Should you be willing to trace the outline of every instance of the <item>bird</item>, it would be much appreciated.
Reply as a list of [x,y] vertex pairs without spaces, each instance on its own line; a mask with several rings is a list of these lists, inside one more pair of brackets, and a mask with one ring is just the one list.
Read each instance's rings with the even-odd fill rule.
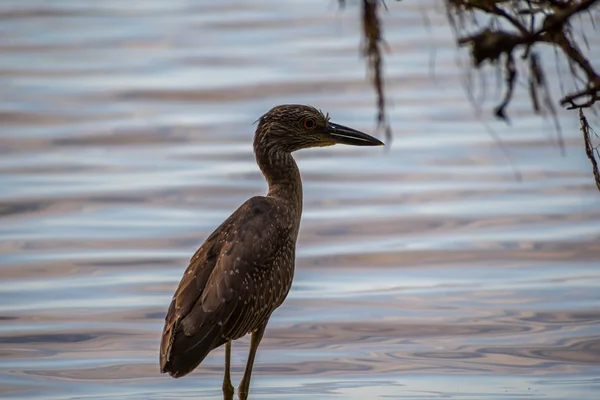
[[253,149],[257,163],[268,184],[267,196],[255,196],[246,201],[211,234],[192,257],[174,294],[166,315],[160,346],[160,371],[176,378],[182,377],[195,369],[213,349],[225,345],[225,363],[222,389],[225,400],[231,400],[235,392],[230,375],[231,342],[251,333],[249,353],[244,373],[238,388],[239,400],[246,400],[256,353],[271,315],[284,301],[291,287],[295,266],[295,252],[302,211],[303,201],[301,175],[292,155],[297,150],[341,144],[357,146],[383,146],[381,141],[365,133],[330,121],[330,116],[311,106],[287,104],[276,106],[260,117],[254,136]]

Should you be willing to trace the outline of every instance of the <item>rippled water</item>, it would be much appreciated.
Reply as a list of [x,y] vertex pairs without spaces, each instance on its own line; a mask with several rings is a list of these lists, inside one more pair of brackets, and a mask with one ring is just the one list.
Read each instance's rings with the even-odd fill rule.
[[[223,350],[214,351],[193,375],[176,381],[158,373],[158,347],[164,313],[189,257],[215,227],[244,200],[267,189],[250,153],[254,120],[273,105],[286,102],[309,103],[330,112],[334,121],[374,132],[374,96],[357,52],[360,27],[357,8],[339,9],[335,1],[198,2],[193,0],[128,2],[22,0],[0,3],[0,81],[2,85],[0,151],[0,396],[4,399],[142,399],[221,398]],[[512,128],[490,120],[514,166],[507,159],[469,103],[460,82],[464,79],[443,14],[428,2],[390,2],[385,19],[388,44],[386,71],[395,141],[385,149],[339,147],[305,151],[296,155],[305,181],[305,201],[294,286],[285,304],[273,316],[258,355],[251,395],[253,399],[523,399],[593,399],[600,386],[600,196],[594,187],[574,114],[559,114],[566,145],[564,157],[556,145],[554,125],[531,114],[524,91],[511,107]],[[248,337],[233,344],[234,383],[241,377],[248,344]],[[590,36],[591,46],[598,45],[599,36]],[[494,83],[486,95],[494,99]]]

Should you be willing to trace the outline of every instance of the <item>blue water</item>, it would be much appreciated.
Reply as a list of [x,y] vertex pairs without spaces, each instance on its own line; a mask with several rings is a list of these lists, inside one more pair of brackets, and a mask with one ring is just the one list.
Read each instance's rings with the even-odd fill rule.
[[[200,2],[190,0],[132,2],[23,0],[0,3],[0,120],[0,396],[4,399],[220,399],[224,350],[215,350],[193,374],[178,381],[158,373],[158,349],[164,314],[187,261],[204,239],[247,197],[264,193],[267,187],[252,157],[253,122],[276,103],[309,103],[330,113],[334,121],[376,134],[374,94],[358,51],[360,42],[359,10],[351,4],[341,11],[335,2],[312,1]],[[511,127],[489,117],[499,95],[490,86],[479,117],[462,86],[469,54],[456,52],[451,32],[438,5],[414,1],[389,2],[384,24],[387,42],[385,73],[393,140],[385,149],[340,147],[302,151],[296,155],[303,176],[305,198],[294,286],[284,305],[274,313],[259,351],[251,388],[252,399],[595,399],[600,386],[600,201],[583,148],[576,115],[561,110],[558,115],[566,149],[561,155],[552,121],[533,115],[523,87],[509,109]],[[234,385],[241,378],[249,340],[245,337],[233,346]],[[547,53],[548,72],[557,86],[552,52]],[[597,36],[589,36],[591,48],[599,44]],[[488,126],[500,136],[500,145],[489,132]],[[432,24],[423,24],[424,11]]]

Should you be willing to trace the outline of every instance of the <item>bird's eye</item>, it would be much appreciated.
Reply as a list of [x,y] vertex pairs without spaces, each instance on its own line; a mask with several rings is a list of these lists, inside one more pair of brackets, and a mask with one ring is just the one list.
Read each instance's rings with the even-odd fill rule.
[[312,129],[316,127],[316,122],[312,119],[307,119],[303,121],[303,127],[307,129]]

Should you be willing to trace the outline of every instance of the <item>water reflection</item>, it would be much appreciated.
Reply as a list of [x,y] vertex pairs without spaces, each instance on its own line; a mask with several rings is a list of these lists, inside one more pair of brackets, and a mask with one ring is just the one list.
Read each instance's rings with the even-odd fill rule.
[[[285,2],[265,1],[250,4],[146,1],[142,4],[27,0],[0,5],[2,25],[0,81],[5,89],[0,114],[4,128],[0,134],[0,342],[0,397],[7,399],[142,399],[221,398],[223,350],[212,353],[192,377],[175,381],[158,374],[158,343],[167,304],[189,256],[208,234],[245,199],[266,188],[250,152],[254,119],[277,102],[311,103],[330,112],[337,121],[371,132],[374,98],[356,52],[360,27],[353,9],[339,12],[320,1]],[[386,73],[393,98],[392,123],[397,132],[391,150],[382,154],[354,149],[323,149],[297,154],[306,187],[295,284],[285,305],[274,314],[258,355],[252,389],[253,398],[320,399],[403,398],[496,399],[542,397],[549,399],[593,399],[599,388],[600,278],[600,209],[574,119],[561,114],[567,154],[563,158],[547,138],[548,125],[531,116],[524,102],[513,103],[521,115],[510,129],[494,124],[524,181],[519,181],[464,99],[449,32],[442,15],[430,10],[431,31],[421,25],[422,2],[390,3],[386,21],[390,50]],[[243,374],[248,338],[234,344],[233,361],[234,382]],[[433,81],[427,69],[430,46],[436,46],[437,76]]]

